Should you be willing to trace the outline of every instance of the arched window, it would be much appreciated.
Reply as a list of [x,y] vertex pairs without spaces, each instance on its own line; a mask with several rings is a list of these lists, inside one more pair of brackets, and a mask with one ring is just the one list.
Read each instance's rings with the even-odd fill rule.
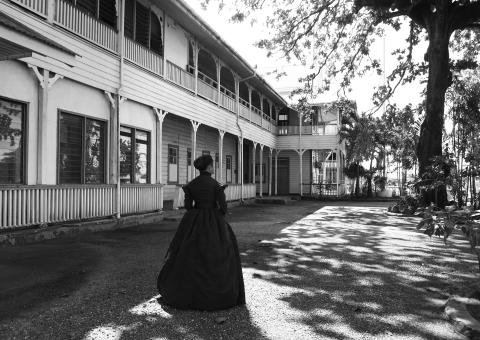
[[252,92],[251,98],[251,102],[252,106],[257,107],[255,108],[260,109],[261,105],[260,102],[260,97],[258,93],[254,89]]
[[223,88],[229,90],[225,92],[222,88],[222,92],[226,93],[229,97],[235,98],[235,82],[233,74],[228,68],[222,66],[220,75],[221,73],[220,79],[221,85]]
[[217,78],[216,63],[214,59],[211,54],[204,50],[200,49],[198,56],[198,70],[200,79],[214,87],[217,87]]
[[269,103],[267,99],[263,99],[263,113],[269,116],[270,116],[270,107]]
[[163,48],[162,19],[157,16],[150,8],[135,0],[125,0],[125,19],[124,32],[125,36],[150,49],[163,57]]

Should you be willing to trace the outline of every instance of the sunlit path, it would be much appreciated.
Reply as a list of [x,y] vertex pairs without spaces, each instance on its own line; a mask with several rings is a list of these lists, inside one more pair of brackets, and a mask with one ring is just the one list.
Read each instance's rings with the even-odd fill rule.
[[[444,246],[438,238],[430,240],[414,230],[414,220],[387,214],[384,208],[325,206],[281,229],[275,237],[242,248],[247,299],[247,307],[212,313],[176,310],[159,304],[154,296],[122,312],[121,323],[98,324],[85,335],[85,339],[120,339],[133,338],[170,339],[208,339],[212,338],[237,339],[257,338],[284,339],[463,339],[441,316],[449,288],[477,277],[471,270],[476,266],[475,259],[467,252],[459,249],[467,245],[461,240],[455,240],[453,245]],[[219,316],[227,317],[225,324],[216,324],[213,320]],[[237,223],[236,228],[242,240],[241,223]],[[254,226],[244,226],[245,232],[250,232]]]

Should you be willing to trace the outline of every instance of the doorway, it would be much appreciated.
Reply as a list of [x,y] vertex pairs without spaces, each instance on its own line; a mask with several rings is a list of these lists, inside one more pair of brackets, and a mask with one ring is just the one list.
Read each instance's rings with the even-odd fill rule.
[[[289,189],[289,158],[278,158],[277,165],[278,163],[278,173],[277,194],[280,195],[288,195],[290,190]],[[275,162],[273,162],[272,187],[272,192],[274,192],[276,178],[275,177]]]

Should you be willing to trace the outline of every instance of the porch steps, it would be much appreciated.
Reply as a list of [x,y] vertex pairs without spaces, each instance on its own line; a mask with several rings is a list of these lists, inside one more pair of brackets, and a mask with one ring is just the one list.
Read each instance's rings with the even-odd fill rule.
[[260,204],[267,204],[286,205],[294,204],[293,203],[299,199],[295,196],[271,196],[269,197],[260,197],[255,199],[255,203]]

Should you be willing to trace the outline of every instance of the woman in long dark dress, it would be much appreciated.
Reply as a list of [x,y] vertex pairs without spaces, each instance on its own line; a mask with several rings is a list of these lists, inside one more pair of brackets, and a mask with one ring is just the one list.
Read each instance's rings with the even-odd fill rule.
[[183,187],[185,194],[185,204],[186,212],[168,249],[163,267],[158,277],[157,286],[164,303],[173,307],[181,309],[216,310],[224,309],[239,305],[245,304],[244,284],[237,242],[230,225],[226,222],[224,216],[227,212],[227,208],[224,187],[211,177],[213,170],[213,160],[211,156],[207,155],[197,158],[194,162],[194,166],[200,171],[200,175]]

